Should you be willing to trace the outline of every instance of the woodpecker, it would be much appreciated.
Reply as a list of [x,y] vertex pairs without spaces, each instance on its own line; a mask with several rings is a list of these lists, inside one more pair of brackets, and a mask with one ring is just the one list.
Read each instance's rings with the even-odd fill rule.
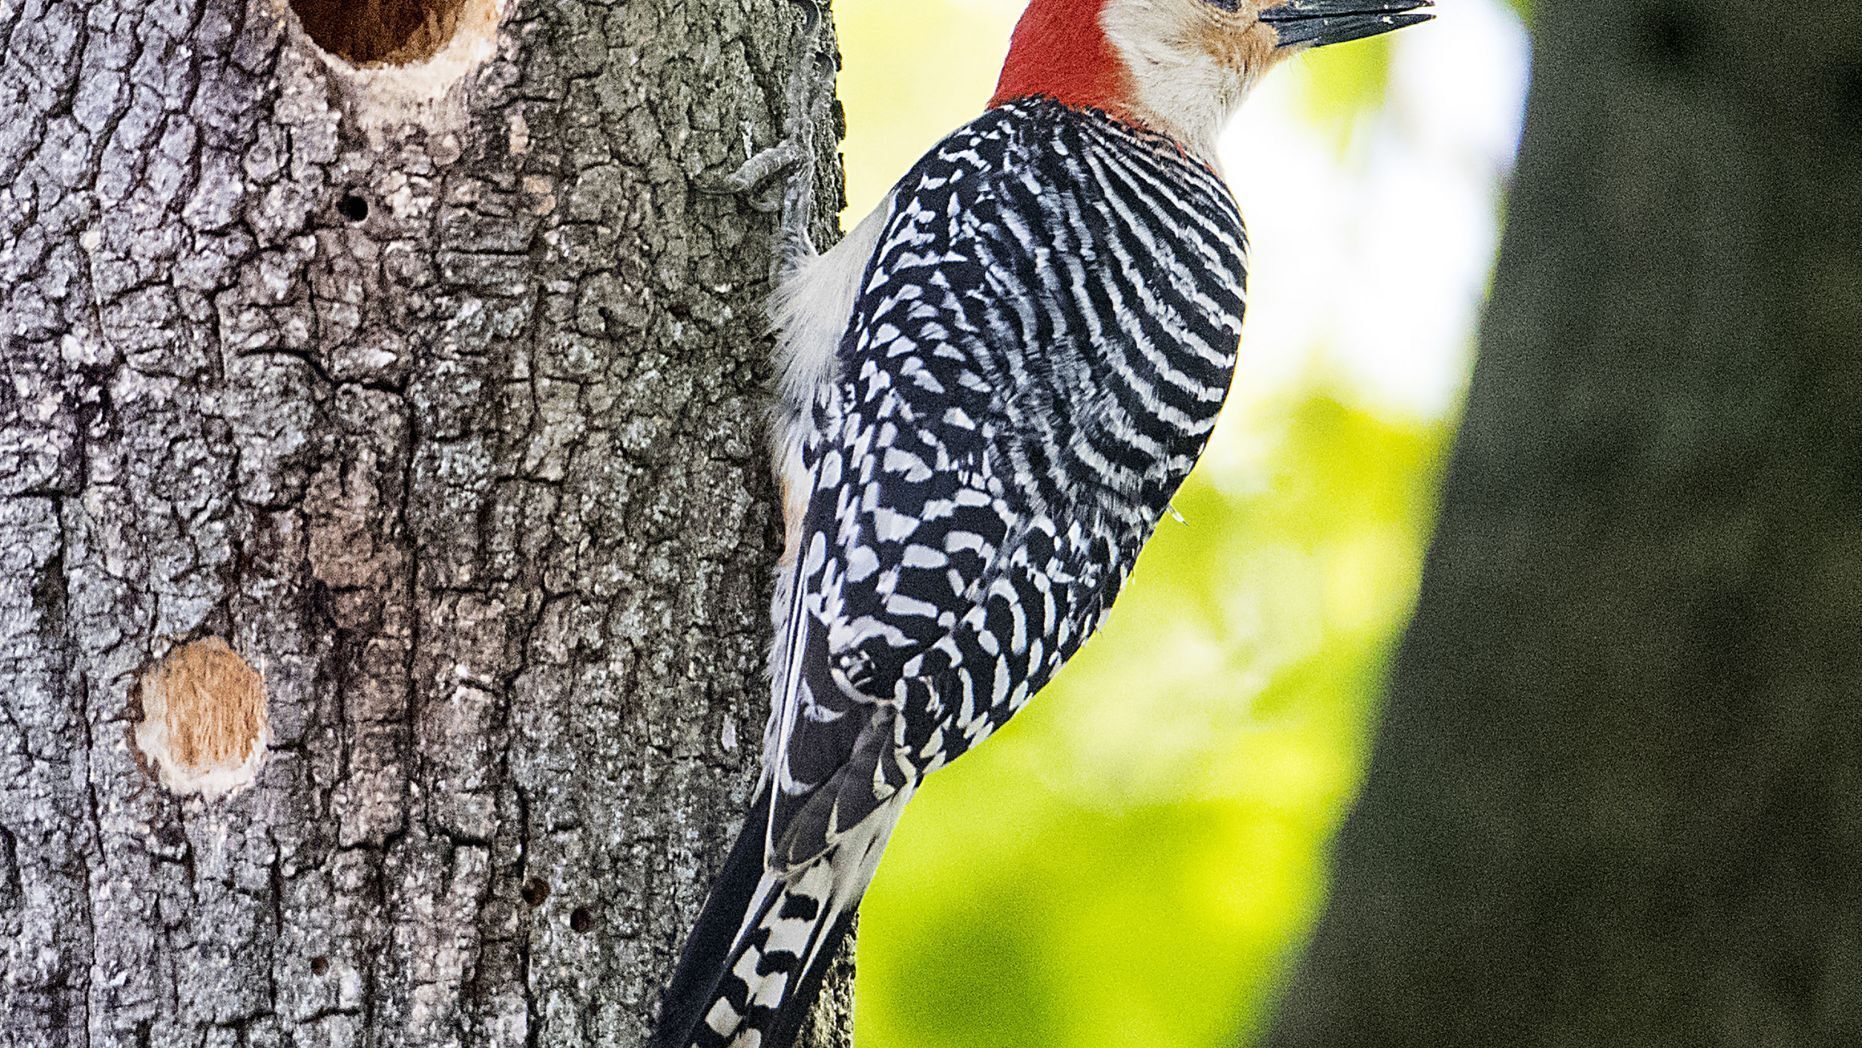
[[[1384,33],[1431,17],[1422,0],[1030,0],[987,111],[933,147],[839,245],[817,257],[803,247],[786,268],[774,307],[782,376],[774,454],[783,492],[786,546],[777,571],[770,677],[773,702],[757,795],[665,992],[653,1048],[789,1048],[903,808],[923,779],[983,740],[1042,688],[1102,621],[1143,546],[1202,450],[1234,375],[1243,313],[1247,241],[1240,213],[1215,164],[1216,136],[1260,77],[1297,51]],[[796,163],[811,150],[791,140],[782,156]]]

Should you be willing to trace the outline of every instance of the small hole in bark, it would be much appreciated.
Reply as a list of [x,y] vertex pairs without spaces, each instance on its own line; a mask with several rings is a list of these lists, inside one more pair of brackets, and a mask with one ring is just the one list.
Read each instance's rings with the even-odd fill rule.
[[576,933],[587,933],[593,929],[595,922],[591,911],[586,907],[575,907],[570,916],[570,926]]
[[309,965],[311,973],[315,976],[322,976],[328,973],[329,963],[327,957],[321,955],[311,958]]
[[526,904],[532,907],[541,906],[548,898],[550,894],[550,887],[540,879],[532,878],[523,885],[520,891],[521,897]]
[[427,60],[444,47],[457,29],[464,0],[289,0],[307,33],[319,46],[355,65],[408,65]]
[[363,222],[368,216],[370,210],[369,205],[365,199],[358,195],[352,193],[344,195],[337,203],[336,208],[340,216],[353,223]]

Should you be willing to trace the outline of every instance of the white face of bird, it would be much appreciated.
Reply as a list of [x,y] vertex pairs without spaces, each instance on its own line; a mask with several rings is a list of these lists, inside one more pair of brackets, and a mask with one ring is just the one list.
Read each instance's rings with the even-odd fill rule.
[[1130,73],[1133,105],[1143,118],[1174,134],[1202,156],[1211,156],[1214,136],[1262,76],[1285,58],[1305,49],[1364,38],[1429,19],[1430,0],[1104,0],[1099,22]]

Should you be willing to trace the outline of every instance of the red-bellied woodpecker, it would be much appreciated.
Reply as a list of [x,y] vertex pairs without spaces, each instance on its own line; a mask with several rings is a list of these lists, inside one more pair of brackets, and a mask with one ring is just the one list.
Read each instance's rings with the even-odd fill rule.
[[[891,829],[921,780],[986,737],[1037,692],[1102,621],[1134,560],[1202,450],[1233,376],[1243,311],[1246,241],[1240,214],[1213,163],[1216,134],[1262,75],[1294,51],[1377,34],[1429,18],[1423,0],[1032,0],[1020,21],[990,109],[928,152],[873,213],[828,253],[794,259],[775,305],[783,372],[776,452],[788,525],[773,609],[772,704],[758,797],[692,934],[665,998],[655,1048],[787,1048],[876,866]],[[739,189],[781,162],[803,161],[809,144],[793,142],[747,165]],[[788,200],[786,224],[805,219]]]

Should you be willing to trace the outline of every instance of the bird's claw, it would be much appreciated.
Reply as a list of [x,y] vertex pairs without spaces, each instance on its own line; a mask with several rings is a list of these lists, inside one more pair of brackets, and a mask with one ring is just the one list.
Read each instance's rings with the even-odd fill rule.
[[803,8],[804,22],[801,32],[806,37],[812,39],[817,36],[821,24],[823,20],[823,9],[825,5],[825,0],[792,0],[799,6]]
[[[814,213],[815,112],[822,104],[818,83],[819,42],[826,0],[793,0],[803,10],[803,22],[797,35],[797,52],[785,99],[787,112],[783,140],[754,154],[732,173],[699,185],[703,191],[743,197],[751,208],[760,212],[781,215],[782,243],[771,266],[778,275],[799,259],[815,253],[808,229]],[[764,190],[786,175],[786,183],[779,191],[765,194]]]
[[783,200],[781,194],[774,197],[762,195],[762,191],[778,178],[794,170],[809,159],[805,145],[792,139],[782,141],[753,155],[732,173],[702,185],[704,191],[719,194],[745,196],[753,208],[768,214],[781,210]]

